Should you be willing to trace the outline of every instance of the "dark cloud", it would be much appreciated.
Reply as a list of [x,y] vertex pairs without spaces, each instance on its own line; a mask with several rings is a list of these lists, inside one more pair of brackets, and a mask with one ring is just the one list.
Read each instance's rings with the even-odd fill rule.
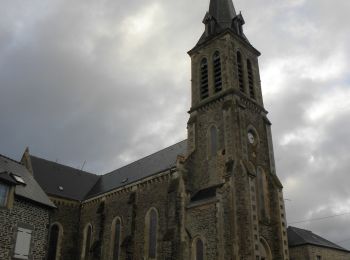
[[[175,142],[186,138],[186,112],[190,105],[190,62],[186,52],[193,47],[203,31],[202,19],[208,6],[208,1],[161,1],[155,0],[144,2],[138,0],[66,1],[62,0],[46,1],[33,0],[27,3],[19,0],[3,0],[0,15],[0,106],[1,152],[18,159],[28,144],[33,154],[77,167],[87,161],[85,169],[93,172],[104,173]],[[254,0],[250,1],[235,0],[236,10],[242,10],[246,21],[246,33],[252,44],[262,52],[260,64],[265,103],[272,122],[278,173],[285,187],[289,221],[316,218],[350,211],[349,169],[350,83],[348,72],[350,56],[349,10],[350,2],[345,0],[331,2],[323,0],[267,1]],[[323,220],[294,224],[311,230],[337,242],[350,238],[349,215]],[[350,241],[340,243],[350,249]]]

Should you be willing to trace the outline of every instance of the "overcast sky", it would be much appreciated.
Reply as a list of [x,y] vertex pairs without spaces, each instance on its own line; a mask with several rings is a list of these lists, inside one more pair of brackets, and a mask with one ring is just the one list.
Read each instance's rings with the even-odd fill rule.
[[[187,112],[190,106],[190,60],[186,52],[193,47],[203,31],[202,20],[209,5],[209,0],[74,0],[0,0],[0,153],[19,160],[27,145],[32,154],[78,168],[86,161],[85,170],[97,173],[105,173],[186,138]],[[246,22],[245,32],[252,44],[261,51],[260,66],[265,105],[272,123],[278,174],[283,183],[289,222],[350,212],[350,72],[350,0],[234,0],[236,10],[242,12]],[[338,244],[350,248],[350,214],[325,220],[294,224],[311,230],[335,242],[349,240]]]

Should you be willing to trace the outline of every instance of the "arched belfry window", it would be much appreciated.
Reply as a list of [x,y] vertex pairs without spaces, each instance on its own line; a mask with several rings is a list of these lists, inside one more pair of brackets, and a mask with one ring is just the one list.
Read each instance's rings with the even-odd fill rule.
[[88,260],[90,259],[90,253],[92,237],[92,227],[89,223],[89,225],[87,225],[85,229],[84,240],[83,254],[83,258],[81,259]]
[[199,237],[196,241],[195,246],[195,260],[204,260],[204,246],[203,242]]
[[201,99],[204,99],[208,97],[209,95],[208,78],[208,63],[206,58],[203,58],[200,65],[200,95]]
[[252,65],[250,61],[251,60],[247,60],[247,67],[248,77],[249,93],[251,98],[255,99],[254,80],[253,72],[252,68]]
[[113,222],[112,227],[112,238],[111,243],[112,241],[113,258],[111,259],[115,260],[119,260],[120,258],[120,253],[121,239],[121,235],[122,225],[121,220],[118,216]]
[[216,127],[217,126],[211,126],[209,136],[210,136],[209,141],[209,145],[210,151],[209,153],[211,158],[217,154],[218,148],[218,131]]
[[218,51],[214,53],[213,58],[214,79],[214,87],[215,93],[216,93],[222,90],[222,80],[221,63],[220,54]]
[[48,259],[54,260],[57,259],[59,252],[60,234],[60,228],[58,224],[53,224],[50,229],[49,245],[48,252]]
[[146,257],[148,257],[148,259],[156,259],[157,253],[158,225],[158,215],[156,210],[155,209],[151,209],[148,213],[146,217],[146,235],[145,239],[146,239],[145,247]]
[[238,75],[239,87],[240,91],[244,93],[245,91],[244,87],[243,70],[242,60],[242,56],[240,52],[237,52],[237,69]]

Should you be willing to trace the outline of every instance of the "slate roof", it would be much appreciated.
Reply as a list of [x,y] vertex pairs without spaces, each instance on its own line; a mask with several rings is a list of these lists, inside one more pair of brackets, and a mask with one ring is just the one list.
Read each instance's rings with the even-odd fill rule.
[[187,147],[187,139],[157,152],[116,170],[104,175],[97,175],[90,173],[31,155],[30,158],[34,176],[43,189],[47,194],[64,198],[73,199],[79,201],[99,195],[120,187],[127,185],[145,178],[172,168],[176,166],[177,156],[185,154]]
[[308,230],[298,228],[289,226],[287,230],[289,247],[293,247],[305,245],[311,245],[328,248],[344,251],[349,252],[348,250],[341,247],[336,244],[329,241],[319,236]]
[[232,20],[236,15],[235,9],[232,0],[212,0],[210,1],[209,10],[209,14],[215,18],[217,22],[221,29],[230,28],[231,28]]
[[65,198],[74,199],[72,200],[82,201],[91,189],[96,183],[100,177],[100,176],[54,162],[50,161],[31,155],[30,157],[32,165],[33,173],[35,178],[47,194]]
[[126,185],[172,168],[176,166],[177,155],[183,155],[186,153],[187,145],[187,139],[178,143],[157,152],[132,163],[102,176],[86,197],[89,198],[108,192],[112,190]]
[[208,33],[207,31],[203,32],[195,47],[189,51],[189,53],[193,52],[198,46],[200,46],[209,40],[214,38],[224,32],[230,31],[234,32],[240,36],[243,40],[259,54],[260,54],[249,42],[243,31],[236,31],[239,29],[233,24],[238,22],[242,26],[245,22],[241,13],[237,14],[234,7],[232,0],[210,0],[209,10],[204,17],[203,22],[206,25],[208,21],[215,20],[215,28]]
[[25,185],[20,184],[15,181],[12,185],[16,185],[15,190],[15,195],[32,201],[49,207],[55,208],[55,206],[50,200],[28,170],[20,163],[6,157],[0,154],[0,170],[3,180],[9,180],[9,176],[11,179],[11,173],[21,177],[25,181]]

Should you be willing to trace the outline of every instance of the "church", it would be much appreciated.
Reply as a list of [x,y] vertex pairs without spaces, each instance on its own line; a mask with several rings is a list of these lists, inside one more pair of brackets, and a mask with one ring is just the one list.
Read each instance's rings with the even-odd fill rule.
[[243,26],[245,22],[242,14],[236,13],[232,0],[211,0],[203,21],[205,29],[195,46],[188,53],[191,59],[191,104],[187,126],[188,134],[187,139],[109,173],[102,175],[92,174],[31,155],[28,149],[24,153],[21,162],[43,189],[55,206],[51,208],[46,257],[42,255],[36,257],[33,251],[34,259],[67,260],[122,260],[288,260],[289,256],[285,209],[281,183],[276,174],[270,122],[264,107],[260,80],[258,58],[260,54],[252,45],[244,34]]

